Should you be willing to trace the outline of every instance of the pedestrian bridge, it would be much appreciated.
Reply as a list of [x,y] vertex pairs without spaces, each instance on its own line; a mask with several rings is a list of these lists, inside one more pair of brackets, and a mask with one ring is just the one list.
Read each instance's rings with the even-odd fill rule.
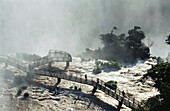
[[27,72],[27,76],[30,77],[30,75],[34,75],[47,76],[58,78],[58,83],[57,81],[56,86],[60,83],[61,79],[63,79],[89,85],[93,86],[94,88],[92,92],[95,93],[96,89],[98,89],[104,92],[115,99],[119,101],[119,104],[122,103],[128,107],[135,109],[143,105],[143,103],[138,101],[133,97],[125,93],[122,93],[118,88],[115,90],[105,86],[105,82],[97,78],[81,74],[76,74],[78,73],[73,74],[69,74],[66,70],[55,71],[45,70],[39,70],[37,67],[41,66],[46,64],[51,65],[52,62],[66,62],[66,67],[70,66],[69,65],[69,62],[72,62],[72,58],[71,55],[63,51],[60,51],[50,50],[47,56],[41,58],[37,60],[32,61],[29,63],[25,63],[15,58],[9,57],[11,56],[0,56],[0,62],[4,62],[6,67],[8,66],[6,65],[10,65],[16,68],[25,72]]

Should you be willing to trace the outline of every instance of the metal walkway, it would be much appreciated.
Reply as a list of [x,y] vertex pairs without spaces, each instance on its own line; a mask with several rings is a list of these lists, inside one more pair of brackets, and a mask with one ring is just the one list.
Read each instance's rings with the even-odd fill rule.
[[5,57],[0,56],[0,62],[4,62],[6,64],[13,66],[18,69],[28,73],[29,74],[34,74],[44,76],[56,77],[57,78],[68,80],[76,82],[90,85],[95,87],[95,88],[100,90],[119,101],[119,102],[122,101],[122,103],[128,107],[135,109],[143,105],[144,104],[138,101],[133,97],[132,97],[127,94],[123,94],[118,88],[115,90],[112,89],[104,85],[105,83],[105,82],[97,78],[91,77],[86,75],[78,74],[67,74],[66,71],[56,71],[52,72],[45,70],[36,70],[35,68],[43,65],[48,64],[52,62],[67,62],[67,63],[72,61],[72,59],[71,55],[65,52],[61,51],[50,51],[48,55],[38,60],[34,61],[33,61],[29,64],[24,63],[14,58],[10,57],[9,56]]

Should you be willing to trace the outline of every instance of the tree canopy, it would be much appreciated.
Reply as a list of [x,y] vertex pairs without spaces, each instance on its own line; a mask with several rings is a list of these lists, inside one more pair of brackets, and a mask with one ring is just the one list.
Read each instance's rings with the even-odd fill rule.
[[124,33],[118,34],[116,34],[115,31],[119,29],[115,26],[114,26],[112,30],[108,33],[104,34],[100,34],[100,39],[104,46],[104,47],[94,50],[89,50],[82,54],[81,57],[85,57],[97,59],[104,59],[118,62],[123,63],[133,63],[137,61],[137,60],[141,60],[149,58],[150,54],[150,50],[149,49],[142,41],[145,37],[145,33],[143,32],[139,26],[134,26],[134,28],[129,30],[127,37]]
[[144,106],[136,110],[139,111],[170,111],[170,105],[169,107],[170,101],[170,80],[169,82],[170,78],[170,63],[161,63],[159,64],[158,64],[154,66],[152,66],[152,68],[148,70],[147,74],[143,77],[143,81],[145,79],[147,80],[148,77],[151,77],[155,83],[154,87],[158,88],[158,89],[160,93],[159,95],[155,96],[150,98],[146,101]]
[[170,46],[170,33],[167,37],[167,39],[165,40],[167,44],[169,44]]
[[117,35],[113,33],[115,31],[112,31],[118,28],[113,28],[110,33],[105,34],[101,34],[100,37],[101,40],[104,45],[103,49],[102,50],[104,54],[105,54],[103,58],[111,60],[118,60],[118,61],[122,60],[122,62],[133,62],[137,60],[138,59],[144,59],[149,57],[149,48],[145,46],[142,42],[142,41],[145,37],[145,33],[142,31],[140,27],[136,26],[133,27],[135,28],[128,31],[128,36],[126,37],[127,36],[123,33],[119,35]]
[[[170,63],[166,62],[167,63],[163,62],[160,62],[162,63],[157,63],[157,65],[152,66],[152,68],[148,70],[146,76],[145,74],[143,78],[141,79],[143,80],[147,80],[148,77],[152,78],[155,83],[154,87],[155,87],[159,90],[160,94],[156,96],[150,98],[146,101],[144,106],[139,108],[140,109],[135,109],[138,111],[170,111],[170,105],[169,107],[170,101],[170,71]],[[170,38],[170,34],[167,38],[166,43],[170,45],[169,42]]]

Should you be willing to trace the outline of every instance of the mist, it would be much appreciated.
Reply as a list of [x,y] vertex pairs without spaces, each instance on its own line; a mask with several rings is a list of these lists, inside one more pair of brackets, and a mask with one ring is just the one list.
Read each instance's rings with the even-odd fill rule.
[[22,52],[35,53],[41,55],[46,55],[50,49],[63,50],[75,55],[83,51],[86,47],[93,48],[103,47],[102,46],[99,36],[101,34],[110,32],[113,26],[117,26],[119,30],[115,33],[123,33],[127,34],[127,31],[135,26],[140,26],[146,34],[146,38],[145,42],[148,38],[154,41],[154,45],[151,50],[152,54],[163,57],[167,57],[170,47],[167,45],[165,43],[166,36],[170,33],[170,17],[169,13],[170,9],[170,0],[125,0],[62,0],[0,0],[0,54],[6,54],[16,52]]

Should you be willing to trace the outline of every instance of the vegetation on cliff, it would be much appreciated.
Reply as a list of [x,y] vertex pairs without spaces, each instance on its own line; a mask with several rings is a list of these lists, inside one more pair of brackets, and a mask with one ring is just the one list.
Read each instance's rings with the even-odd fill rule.
[[118,62],[110,61],[104,62],[96,60],[95,62],[96,66],[93,70],[94,75],[95,74],[98,74],[102,72],[102,70],[120,70],[122,66],[123,65]]
[[145,100],[145,105],[142,107],[136,110],[139,111],[170,111],[170,105],[169,107],[170,101],[170,80],[169,82],[170,78],[170,63],[161,63],[159,64],[158,64],[154,66],[152,66],[152,68],[148,70],[147,74],[143,77],[143,81],[147,80],[148,77],[149,79],[149,77],[153,79],[155,83],[154,87],[155,87],[159,90],[160,94],[156,96],[149,98],[146,102]]
[[[148,77],[152,78],[155,83],[154,87],[155,87],[159,90],[160,94],[156,96],[149,98],[146,102],[145,100],[145,105],[142,107],[136,110],[141,111],[170,111],[170,105],[169,107],[170,101],[170,71],[170,63],[166,62],[166,63],[163,62],[159,63],[158,61],[158,64],[154,66],[152,66],[152,68],[148,70],[146,76],[145,74],[143,78],[142,79],[143,81],[147,80]],[[170,45],[169,42],[170,44],[170,35],[169,35],[166,40],[166,43]]]
[[103,59],[115,61],[121,62],[125,62],[132,63],[137,61],[138,60],[142,60],[149,57],[149,53],[150,51],[148,47],[146,46],[145,45],[142,41],[145,37],[145,33],[142,31],[140,27],[136,26],[133,27],[135,28],[128,31],[128,35],[127,37],[124,33],[119,35],[115,34],[114,31],[118,29],[115,27],[114,26],[110,33],[105,34],[101,34],[100,37],[102,44],[103,42],[104,47],[103,48],[95,49],[97,50],[92,50],[88,48],[87,47],[86,52],[80,55],[81,57],[83,56],[92,58],[97,59]]

